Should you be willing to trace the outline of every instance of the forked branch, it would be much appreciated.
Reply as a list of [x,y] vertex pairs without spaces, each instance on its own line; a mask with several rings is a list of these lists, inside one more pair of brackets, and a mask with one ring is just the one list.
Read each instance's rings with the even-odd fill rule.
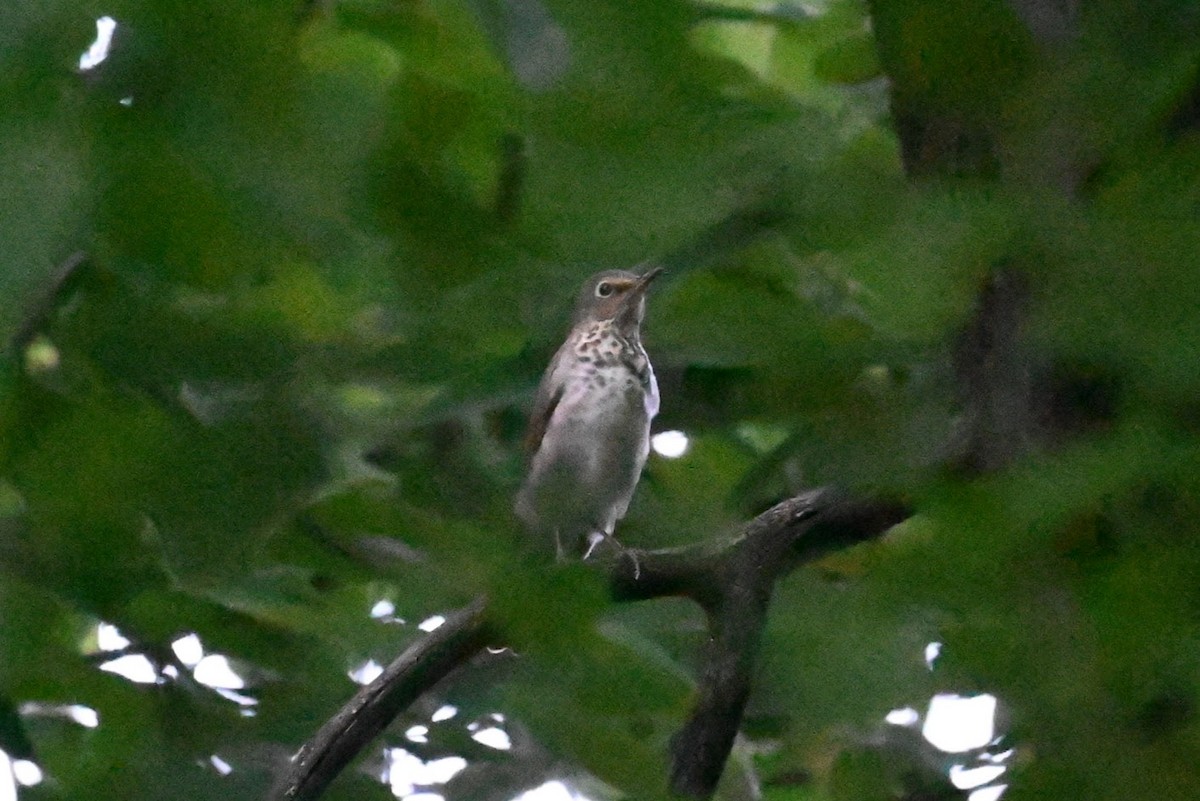
[[[709,622],[710,645],[698,682],[695,708],[671,745],[671,791],[684,798],[705,799],[712,796],[739,727],[750,690],[750,679],[774,584],[783,574],[825,555],[877,537],[912,514],[906,504],[894,500],[854,499],[830,489],[818,489],[781,502],[747,523],[736,536],[673,549],[632,551],[633,558],[615,558],[601,566],[608,574],[613,600],[627,602],[670,596],[690,597],[705,609]],[[489,629],[484,597],[450,615],[437,630],[402,653],[374,682],[361,690],[306,743],[271,790],[271,801],[314,801],[334,777],[410,703],[500,635]]]

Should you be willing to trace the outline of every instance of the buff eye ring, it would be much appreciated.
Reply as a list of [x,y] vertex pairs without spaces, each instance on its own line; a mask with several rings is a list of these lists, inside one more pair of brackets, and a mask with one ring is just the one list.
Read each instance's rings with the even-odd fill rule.
[[596,296],[600,298],[604,298],[612,296],[614,289],[611,283],[605,282],[600,282],[597,286],[595,292]]

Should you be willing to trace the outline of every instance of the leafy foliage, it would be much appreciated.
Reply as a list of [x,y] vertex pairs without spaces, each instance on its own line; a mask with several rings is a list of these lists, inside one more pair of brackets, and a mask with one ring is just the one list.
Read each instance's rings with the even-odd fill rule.
[[[816,482],[906,492],[920,513],[886,539],[789,578],[776,596],[739,759],[752,756],[770,799],[892,798],[945,784],[950,758],[882,716],[943,690],[999,696],[1012,797],[1196,797],[1200,668],[1198,371],[1196,12],[1191,3],[1093,3],[1073,16],[1036,16],[1028,3],[879,1],[800,4],[466,0],[217,3],[213,0],[8,3],[0,15],[0,328],[7,346],[0,362],[0,748],[46,771],[25,798],[237,798],[261,795],[277,766],[353,691],[347,672],[398,653],[428,617],[487,591],[519,656],[483,660],[396,723],[390,742],[428,760],[462,755],[470,766],[437,790],[449,798],[504,798],[559,776],[597,796],[652,796],[665,786],[665,745],[685,715],[703,629],[698,613],[666,601],[614,610],[589,570],[534,567],[508,509],[521,472],[522,407],[560,336],[577,286],[592,270],[655,260],[670,269],[651,299],[646,338],[665,396],[658,428],[686,431],[692,448],[679,460],[653,456],[621,539],[652,547],[718,535],[770,502]],[[1013,465],[981,477],[947,469],[963,406],[953,350],[998,265],[1019,270],[1030,286],[1019,354],[1035,385],[1030,445]],[[241,701],[216,693],[170,646],[191,631],[246,679]],[[95,642],[99,622],[113,623],[156,668],[157,684],[139,685],[97,667],[121,654]],[[389,798],[378,753],[327,797]],[[99,65],[75,68],[102,13],[117,21],[111,50]],[[913,126],[949,132],[941,151],[914,152]],[[508,730],[507,753],[471,738],[487,726]],[[79,726],[70,705],[96,709],[99,726]],[[928,642],[945,643],[932,673],[921,660]],[[78,250],[87,256],[67,277],[58,270]],[[458,714],[429,720],[443,702]]]

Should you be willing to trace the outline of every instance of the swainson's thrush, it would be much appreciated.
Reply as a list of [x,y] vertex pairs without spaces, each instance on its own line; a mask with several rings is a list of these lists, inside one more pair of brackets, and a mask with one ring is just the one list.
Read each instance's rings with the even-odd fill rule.
[[626,513],[648,454],[650,422],[659,409],[659,395],[654,373],[639,336],[647,289],[662,270],[656,267],[640,275],[613,269],[596,274],[585,283],[577,300],[572,330],[548,367],[538,388],[526,443],[532,455],[529,471],[516,499],[516,514],[545,542],[554,541],[559,556],[588,556],[597,544],[612,537],[615,525]]

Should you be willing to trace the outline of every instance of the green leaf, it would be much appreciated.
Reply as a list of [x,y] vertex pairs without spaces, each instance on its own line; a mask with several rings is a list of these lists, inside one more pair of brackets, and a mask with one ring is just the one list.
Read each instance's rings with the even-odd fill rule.
[[859,34],[839,41],[818,55],[814,64],[814,74],[820,80],[836,84],[855,84],[881,77],[881,69],[876,53],[874,39],[865,34]]

